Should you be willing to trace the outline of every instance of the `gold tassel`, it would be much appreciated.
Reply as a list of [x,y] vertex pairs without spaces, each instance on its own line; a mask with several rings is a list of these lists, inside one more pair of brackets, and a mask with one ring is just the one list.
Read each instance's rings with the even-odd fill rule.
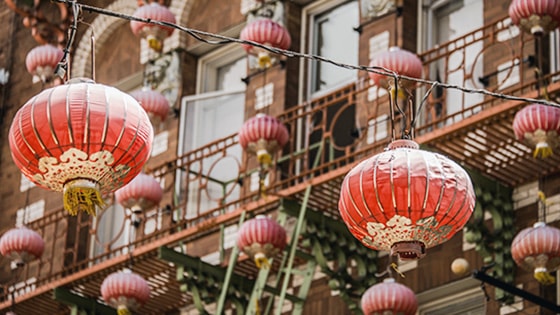
[[258,57],[258,65],[259,69],[268,69],[272,64],[272,59],[268,53],[266,52],[259,52]]
[[123,306],[119,306],[117,310],[117,314],[120,315],[131,315],[131,313],[127,308]]
[[63,199],[64,208],[69,214],[74,216],[77,215],[80,210],[86,212],[90,215],[96,215],[96,206],[102,207],[104,206],[104,202],[98,189],[95,183],[88,180],[78,179],[65,184]]
[[270,263],[266,256],[262,253],[256,253],[254,259],[256,266],[260,269],[269,269],[270,267]]
[[537,146],[534,151],[533,153],[533,157],[536,158],[540,157],[543,158],[547,158],[553,155],[553,150],[547,145],[545,146]]
[[163,48],[163,42],[160,40],[153,36],[148,36],[147,38],[148,46],[153,50],[157,52],[161,52]]
[[555,283],[555,277],[553,276],[549,273],[545,271],[538,271],[534,273],[534,278],[540,283],[544,285],[551,285]]

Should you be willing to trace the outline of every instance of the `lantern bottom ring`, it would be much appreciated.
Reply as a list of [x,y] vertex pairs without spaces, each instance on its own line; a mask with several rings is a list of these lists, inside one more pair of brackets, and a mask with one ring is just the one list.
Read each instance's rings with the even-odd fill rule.
[[392,245],[391,250],[391,256],[398,256],[402,260],[416,260],[421,258],[426,255],[426,248],[424,243],[419,241],[404,241],[400,242],[397,242]]

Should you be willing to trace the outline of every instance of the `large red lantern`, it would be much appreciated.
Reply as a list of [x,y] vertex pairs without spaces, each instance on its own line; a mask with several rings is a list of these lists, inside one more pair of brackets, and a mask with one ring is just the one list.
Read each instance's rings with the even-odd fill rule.
[[556,0],[513,0],[510,5],[509,10],[509,15],[514,25],[518,25],[521,29],[534,35],[540,35],[553,30],[557,27],[560,21],[560,2]]
[[[372,67],[381,67],[394,72],[397,74],[413,78],[421,78],[423,65],[419,57],[415,54],[406,50],[401,49],[398,47],[391,47],[388,51],[382,52],[377,55],[371,60],[370,65]],[[384,75],[372,72],[369,72],[369,76],[375,85],[390,90],[394,84],[394,78],[389,75]],[[411,89],[416,86],[416,82],[404,79],[399,79],[399,89]]]
[[126,185],[119,189],[115,193],[115,197],[118,203],[124,207],[132,210],[135,212],[139,212],[147,210],[157,205],[161,201],[163,194],[163,190],[159,182],[157,181],[151,176],[144,173],[140,173],[131,181]]
[[140,104],[148,114],[154,123],[161,122],[165,120],[170,110],[170,106],[169,102],[166,97],[159,92],[148,88],[141,88],[143,89],[136,90],[130,93]]
[[153,136],[153,128],[146,113],[133,97],[114,88],[82,79],[74,79],[66,84],[44,90],[22,106],[13,119],[9,133],[9,140],[12,156],[15,163],[25,176],[37,185],[51,190],[64,192],[64,207],[70,214],[74,215],[81,210],[95,215],[96,205],[103,205],[101,194],[112,192],[129,182],[138,174],[149,157]]
[[387,315],[391,314],[406,315],[412,315],[416,314],[418,304],[416,296],[412,290],[404,285],[397,283],[394,278],[387,278],[381,283],[374,285],[367,290],[366,290],[361,299],[361,307],[364,315]]
[[352,234],[366,246],[373,249],[391,251],[391,255],[397,255],[402,259],[418,259],[424,256],[426,249],[447,241],[464,226],[471,215],[475,204],[475,196],[471,181],[466,171],[457,164],[440,154],[419,150],[418,144],[410,140],[398,140],[391,143],[387,150],[363,161],[353,168],[346,176],[342,184],[339,203],[340,214]]
[[44,83],[49,82],[53,79],[55,74],[54,72],[58,64],[61,60],[63,56],[63,51],[55,46],[48,44],[38,46],[29,51],[26,57],[25,63],[28,71],[33,77],[33,82],[38,82],[40,81]]
[[[174,28],[167,26],[157,24],[153,24],[132,20],[130,24],[133,33],[137,36],[146,39],[150,48],[157,52],[161,52],[163,48],[163,41],[173,33]],[[166,7],[156,2],[140,6],[134,13],[133,16],[144,19],[148,19],[154,21],[165,22],[171,24],[176,24],[176,19],[173,13]]]
[[117,309],[117,315],[128,315],[132,313],[129,311],[136,311],[148,301],[150,297],[150,288],[146,280],[136,273],[126,271],[113,273],[106,277],[102,283],[100,290],[103,298],[108,304]]
[[256,154],[260,164],[266,167],[270,165],[272,161],[272,153],[286,144],[289,139],[289,134],[287,129],[277,118],[264,114],[260,113],[245,122],[238,134],[240,144],[247,152]]
[[260,215],[253,219],[245,221],[240,228],[238,232],[237,246],[240,249],[255,261],[255,263],[259,268],[268,267],[268,260],[286,247],[287,237],[285,229],[274,220],[266,216]]
[[558,269],[560,265],[560,229],[546,225],[544,222],[537,222],[531,227],[524,229],[518,233],[512,242],[511,250],[512,256],[517,265],[523,268],[534,272],[534,277],[540,282],[544,284],[551,284],[555,282],[555,277],[549,273]]
[[0,253],[4,256],[9,258],[17,264],[20,265],[41,257],[44,251],[45,245],[44,241],[38,233],[25,227],[15,228],[8,231],[0,238]]
[[[253,21],[246,25],[240,34],[240,39],[243,40],[252,41],[263,45],[284,50],[288,49],[291,44],[291,38],[287,29],[278,23],[266,18],[261,18]],[[257,57],[259,68],[266,68],[271,66],[273,62],[269,52],[265,49],[247,44],[244,44],[243,47],[248,53]]]
[[560,108],[552,106],[537,104],[532,104],[525,107],[516,113],[513,122],[513,129],[517,139],[536,147],[533,153],[534,157],[541,157],[546,158],[553,154],[553,149],[559,145],[560,123]]

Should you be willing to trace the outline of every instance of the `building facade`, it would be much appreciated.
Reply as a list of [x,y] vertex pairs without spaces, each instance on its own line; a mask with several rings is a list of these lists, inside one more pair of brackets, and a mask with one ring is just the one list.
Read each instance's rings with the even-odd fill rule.
[[[146,278],[151,288],[151,299],[136,313],[140,314],[361,314],[360,297],[367,288],[383,280],[385,270],[417,294],[419,314],[555,314],[551,310],[470,276],[474,269],[557,305],[558,286],[538,284],[531,272],[517,267],[511,256],[511,243],[517,232],[541,220],[558,227],[560,192],[557,185],[560,157],[533,158],[531,145],[516,139],[511,126],[515,114],[528,103],[514,98],[544,98],[557,103],[560,63],[558,29],[537,37],[520,30],[508,17],[509,0],[381,0],[317,0],[267,1],[245,0],[167,0],[159,2],[174,14],[177,24],[195,32],[175,29],[158,53],[131,32],[129,18],[144,1],[78,1],[83,7],[75,13],[71,2],[35,1],[34,5],[7,0],[0,3],[0,19],[6,27],[0,52],[1,199],[3,206],[0,233],[24,225],[38,232],[46,242],[43,257],[18,267],[5,258],[0,259],[0,312],[22,314],[116,314],[101,298],[100,285],[107,274],[128,268]],[[43,40],[64,49],[69,40],[72,21],[78,19],[78,29],[71,44],[66,78],[86,77],[129,93],[146,85],[164,95],[172,108],[165,119],[153,122],[154,138],[151,156],[142,170],[160,183],[164,197],[158,205],[139,213],[118,204],[113,194],[103,195],[106,205],[93,216],[82,213],[72,217],[64,211],[61,194],[38,187],[24,177],[12,160],[8,139],[11,122],[18,109],[40,91],[61,84],[61,80],[35,82],[25,68],[26,54]],[[407,115],[415,115],[414,140],[428,150],[442,153],[468,170],[476,191],[476,207],[467,226],[448,241],[430,249],[421,260],[399,261],[385,252],[368,249],[349,233],[337,210],[342,179],[359,161],[383,151],[401,125]],[[395,46],[418,54],[423,65],[422,80],[396,101],[400,112],[393,112],[387,91],[374,85],[360,65],[368,65],[375,56]],[[262,213],[280,221],[287,231],[289,246],[272,258],[270,269],[260,269],[235,246],[240,224]],[[255,157],[242,150],[237,134],[245,121],[261,112],[279,118],[289,131],[289,142],[274,156],[272,165],[264,174]],[[248,22],[263,16],[283,24],[291,36],[290,54],[273,54],[274,64],[262,69],[237,40]],[[451,264],[459,257],[470,263],[466,274],[452,273]]]

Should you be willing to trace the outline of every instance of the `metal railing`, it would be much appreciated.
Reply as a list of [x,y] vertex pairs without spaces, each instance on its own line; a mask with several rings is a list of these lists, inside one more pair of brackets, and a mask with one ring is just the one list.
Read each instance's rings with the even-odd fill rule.
[[[18,292],[22,293],[32,286],[39,286],[112,257],[127,254],[132,247],[139,247],[205,221],[207,227],[200,229],[201,235],[215,228],[212,219],[263,198],[257,189],[252,189],[251,184],[259,170],[254,158],[245,156],[243,161],[236,161],[239,172],[230,178],[217,179],[212,172],[231,155],[232,149],[239,146],[236,134],[206,144],[197,149],[167,161],[147,171],[156,177],[171,181],[180,180],[183,193],[191,194],[169,206],[153,211],[142,220],[133,243],[123,245],[105,244],[102,251],[92,254],[92,236],[97,229],[94,222],[86,217],[68,217],[62,209],[54,210],[29,226],[45,236],[49,255],[26,266],[20,279],[35,279],[32,284],[20,284]],[[327,175],[339,168],[349,165],[383,149],[391,137],[387,94],[371,86],[364,73],[360,80],[324,96],[286,110],[279,118],[289,128],[290,142],[277,156],[275,165],[268,171],[267,192],[271,196],[300,185],[305,185],[309,179]],[[508,25],[506,20],[500,20],[421,54],[424,65],[424,78],[472,88],[483,88],[492,91],[521,95],[534,88],[535,76],[528,61],[533,53],[534,41],[532,37],[518,33]],[[418,134],[428,133],[485,110],[502,100],[480,94],[457,93],[452,89],[435,88],[419,113],[419,119],[416,128]],[[123,218],[123,224],[130,224],[134,219],[130,213]],[[414,93],[421,96],[428,86],[419,86]],[[1,300],[9,300],[9,291],[0,295]],[[397,116],[395,124],[399,125],[401,116]],[[216,248],[208,250],[223,250],[217,243]],[[504,47],[497,55],[497,47]]]

